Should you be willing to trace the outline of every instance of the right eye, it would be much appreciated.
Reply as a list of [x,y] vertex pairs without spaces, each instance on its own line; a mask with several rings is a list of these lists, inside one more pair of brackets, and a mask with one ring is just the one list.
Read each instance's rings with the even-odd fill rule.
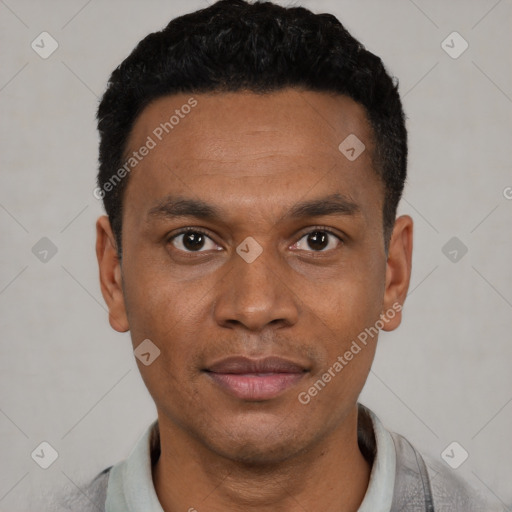
[[195,228],[188,228],[176,234],[169,239],[169,242],[177,249],[186,252],[204,252],[208,250],[220,250],[213,240],[204,232]]

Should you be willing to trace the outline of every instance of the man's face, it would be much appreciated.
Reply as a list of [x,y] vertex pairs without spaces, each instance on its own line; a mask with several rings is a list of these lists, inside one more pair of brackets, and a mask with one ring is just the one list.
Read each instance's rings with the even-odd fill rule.
[[[119,330],[130,329],[134,347],[149,338],[162,353],[148,366],[138,363],[144,380],[156,404],[160,421],[186,432],[213,451],[233,459],[254,462],[280,461],[303,451],[332,432],[353,411],[374,357],[376,337],[335,372],[332,367],[364,330],[372,326],[393,303],[392,293],[387,293],[387,269],[382,226],[383,187],[372,168],[372,131],[362,108],[347,97],[290,90],[264,95],[245,93],[194,95],[197,104],[167,133],[157,129],[190,100],[191,95],[176,95],[159,99],[148,106],[137,119],[128,142],[128,155],[147,144],[149,135],[156,144],[131,172],[124,198],[121,276],[123,292],[111,309],[111,324]],[[353,133],[367,148],[353,161],[353,151],[341,152],[338,145]],[[331,368],[331,380],[310,394],[308,390]],[[395,320],[386,327],[397,327]]]

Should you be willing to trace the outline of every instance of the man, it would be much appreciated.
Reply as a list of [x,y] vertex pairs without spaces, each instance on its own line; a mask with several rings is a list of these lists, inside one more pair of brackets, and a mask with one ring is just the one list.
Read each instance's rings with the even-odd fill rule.
[[411,274],[412,219],[395,215],[406,177],[407,144],[405,122],[397,87],[379,58],[364,49],[333,16],[266,3],[252,5],[242,0],[223,0],[206,9],[175,19],[162,31],[148,35],[113,73],[99,108],[100,156],[97,197],[102,198],[107,214],[97,221],[97,251],[102,292],[109,309],[110,325],[119,332],[130,331],[141,375],[156,404],[158,417],[126,460],[100,473],[69,509],[116,512],[235,511],[471,511],[496,510],[446,469],[423,458],[403,437],[387,431],[375,415],[357,402],[374,358],[378,332],[398,328]]

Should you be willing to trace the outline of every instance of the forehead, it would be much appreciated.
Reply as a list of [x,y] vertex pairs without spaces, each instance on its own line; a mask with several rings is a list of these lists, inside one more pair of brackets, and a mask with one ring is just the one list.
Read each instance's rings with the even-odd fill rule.
[[[260,94],[249,92],[194,94],[180,94],[159,98],[146,107],[136,120],[128,141],[130,148],[150,133],[158,144],[171,149],[174,145],[186,150],[189,157],[202,157],[206,152],[209,157],[220,159],[241,156],[239,152],[254,143],[254,136],[258,135],[257,143],[267,142],[267,151],[282,152],[288,149],[296,153],[298,148],[337,157],[339,144],[348,134],[357,134],[367,146],[372,144],[372,132],[363,107],[346,96],[288,88],[274,93]],[[228,141],[230,145],[221,144]],[[184,141],[187,145],[182,147]]]
[[348,97],[293,89],[287,89],[269,94],[257,94],[248,92],[174,95],[157,99],[144,109],[134,125],[128,141],[126,157],[146,146],[153,146],[131,171],[125,196],[125,207],[147,211],[164,197],[171,194],[199,198],[213,202],[256,208],[266,202],[267,207],[287,204],[307,195],[318,196],[339,192],[357,203],[380,206],[382,193],[380,181],[373,170],[373,136],[364,109]]

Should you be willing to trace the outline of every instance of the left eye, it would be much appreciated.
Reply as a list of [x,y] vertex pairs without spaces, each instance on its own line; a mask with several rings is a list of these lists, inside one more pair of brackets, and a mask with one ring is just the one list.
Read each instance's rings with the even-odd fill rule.
[[302,250],[309,250],[305,245],[309,246],[310,249],[316,252],[324,252],[336,248],[342,240],[334,234],[324,230],[316,230],[308,233],[292,246],[292,248]]

